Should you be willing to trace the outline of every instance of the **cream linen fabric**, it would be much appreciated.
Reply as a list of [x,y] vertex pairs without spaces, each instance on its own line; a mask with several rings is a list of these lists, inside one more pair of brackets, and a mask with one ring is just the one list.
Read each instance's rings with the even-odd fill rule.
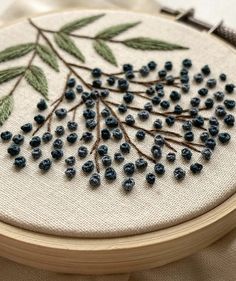
[[[29,158],[27,167],[20,172],[16,172],[12,165],[12,161],[4,151],[9,144],[1,144],[0,162],[5,163],[1,168],[0,209],[0,220],[24,228],[40,232],[71,236],[88,237],[114,237],[146,232],[163,228],[191,219],[211,209],[226,199],[235,192],[236,154],[228,151],[233,151],[236,143],[235,130],[230,130],[232,137],[230,144],[226,146],[219,145],[216,149],[212,161],[206,165],[201,175],[195,176],[188,174],[183,182],[177,183],[171,174],[177,165],[188,168],[189,164],[181,160],[180,152],[182,147],[178,147],[178,159],[175,164],[166,164],[166,174],[157,180],[156,185],[152,188],[148,187],[145,181],[144,173],[135,173],[136,186],[132,193],[127,195],[122,191],[121,184],[123,179],[122,170],[122,165],[116,167],[118,175],[117,180],[112,185],[105,182],[96,190],[91,190],[88,186],[88,178],[81,172],[81,161],[77,161],[78,174],[71,182],[64,178],[65,166],[61,163],[55,164],[48,173],[41,175],[37,163],[31,160],[29,147],[27,143],[31,136],[26,137],[25,144],[22,148],[22,154]],[[178,75],[182,60],[187,57],[192,57],[194,64],[191,70],[191,76],[207,63],[212,67],[212,77],[217,77],[224,70],[228,75],[228,81],[234,81],[234,71],[236,67],[236,58],[234,53],[213,39],[189,28],[166,20],[134,13],[127,14],[122,12],[107,12],[105,17],[81,30],[79,34],[95,34],[104,28],[113,24],[128,21],[133,22],[141,20],[141,24],[121,35],[120,38],[128,38],[143,35],[157,38],[191,47],[187,50],[162,52],[141,51],[129,49],[124,46],[113,43],[112,47],[120,66],[128,61],[134,65],[136,69],[152,59],[157,60],[161,68],[166,60],[173,60],[174,66],[173,75]],[[2,130],[9,129],[17,134],[21,125],[31,120],[36,113],[35,105],[41,96],[23,81],[14,93],[15,109],[7,122],[3,125]],[[0,33],[0,49],[19,43],[34,41],[37,33],[26,21],[3,29]],[[33,20],[40,26],[55,30],[66,22],[84,16],[98,13],[98,11],[74,11],[40,17]],[[36,57],[34,64],[42,66],[49,81],[49,94],[52,101],[60,95],[64,86],[67,69],[60,63],[60,73],[55,72],[43,64],[40,59]],[[115,67],[111,66],[96,55],[89,41],[85,40],[78,40],[78,44],[87,59],[86,64],[92,67],[99,66],[107,72],[118,71]],[[191,97],[195,96],[199,86],[194,85],[190,93],[182,96],[181,104],[184,108],[188,108]],[[27,64],[30,54],[19,59],[1,64],[1,69],[11,66]],[[113,141],[107,141],[111,156],[119,149],[119,144]],[[65,157],[76,153],[76,146],[65,144]],[[80,125],[79,131],[80,137],[84,122],[80,106],[77,113],[77,119]],[[13,85],[13,80],[0,88],[0,95],[6,94]],[[126,156],[127,162],[133,162],[139,157],[133,148],[130,154]],[[51,143],[43,147],[44,158],[50,155]],[[122,95],[112,93],[109,99],[121,102]],[[215,90],[223,89],[224,83],[218,82],[217,89],[210,90],[208,96],[212,96]],[[139,125],[151,127],[156,116],[151,116],[149,122]],[[87,80],[91,79],[90,73],[77,70]],[[143,100],[136,98],[133,106],[143,106]],[[195,153],[192,162],[202,161],[199,154]],[[177,123],[172,129],[181,132],[181,124]],[[128,128],[131,138],[135,141],[135,131]],[[149,154],[149,146],[137,145]],[[61,52],[68,61],[75,62],[69,55]],[[65,123],[54,120],[53,131],[59,123]],[[209,117],[212,112],[206,111],[203,116]],[[172,89],[170,86],[166,91],[167,97]],[[153,165],[149,165],[148,172],[153,171]],[[196,130],[196,141],[201,131]],[[148,79],[152,79],[156,77],[154,72]],[[147,137],[145,143],[154,141]],[[228,130],[223,124],[221,130]],[[40,136],[46,129],[39,131]],[[65,104],[68,109],[72,106]]]

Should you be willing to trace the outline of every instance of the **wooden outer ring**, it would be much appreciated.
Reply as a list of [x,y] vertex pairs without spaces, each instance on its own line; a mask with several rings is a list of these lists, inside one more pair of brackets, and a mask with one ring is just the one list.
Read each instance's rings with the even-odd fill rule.
[[119,238],[95,239],[88,239],[61,237],[49,235],[41,234],[22,229],[0,222],[0,253],[4,257],[23,264],[46,270],[65,273],[88,274],[106,274],[123,273],[148,269],[164,265],[171,262],[178,260],[196,252],[214,242],[232,230],[236,225],[236,193],[226,201],[210,211],[196,218],[178,225],[161,230],[149,233]]

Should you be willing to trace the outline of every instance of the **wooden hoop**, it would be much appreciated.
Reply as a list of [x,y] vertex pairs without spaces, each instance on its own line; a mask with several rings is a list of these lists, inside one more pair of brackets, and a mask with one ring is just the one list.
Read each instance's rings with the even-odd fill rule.
[[0,222],[0,251],[2,256],[26,265],[57,272],[68,273],[93,274],[110,274],[137,271],[158,267],[185,257],[196,252],[214,242],[232,230],[236,225],[236,193],[220,205],[203,215],[184,223],[166,229],[144,234],[120,238],[98,239],[83,239],[53,236],[37,233],[22,229]]

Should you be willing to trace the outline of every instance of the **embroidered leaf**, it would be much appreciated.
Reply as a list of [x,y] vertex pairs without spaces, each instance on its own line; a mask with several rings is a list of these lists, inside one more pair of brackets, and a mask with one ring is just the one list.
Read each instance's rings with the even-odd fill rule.
[[96,40],[94,43],[94,48],[98,54],[104,58],[106,60],[112,64],[116,66],[117,66],[117,62],[115,57],[111,49],[110,48],[104,41],[100,40]]
[[112,26],[100,32],[96,35],[96,38],[107,40],[108,40],[112,38],[129,29],[139,24],[141,22],[136,22],[132,23],[128,23]]
[[21,44],[11,47],[7,48],[0,52],[0,62],[2,62],[14,59],[22,56],[25,55],[31,51],[35,48],[35,43],[27,43],[25,44]]
[[13,108],[13,97],[11,95],[7,95],[0,98],[0,125],[4,125],[2,124],[7,120],[11,113]]
[[100,14],[98,15],[87,17],[77,20],[70,22],[61,27],[62,28],[58,31],[65,33],[69,33],[81,28],[91,23],[92,23],[105,15],[106,14]]
[[26,70],[25,74],[25,78],[30,85],[37,91],[41,93],[47,100],[48,98],[48,87],[46,78],[44,73],[41,68],[33,65]]
[[85,59],[83,55],[79,49],[77,47],[74,42],[69,36],[64,33],[60,33],[62,32],[58,33],[55,33],[54,36],[56,44],[62,49],[70,54],[74,56],[83,62],[85,62]]
[[123,43],[124,44],[129,47],[137,49],[146,50],[168,50],[183,49],[187,49],[189,48],[178,45],[162,41],[146,37],[136,37],[138,38],[133,38],[125,40]]
[[1,84],[10,80],[18,76],[23,74],[24,73],[26,68],[24,67],[13,67],[11,68],[5,69],[0,71],[0,84]]
[[42,45],[38,45],[36,48],[37,53],[41,59],[55,70],[58,72],[59,70],[59,68],[56,55],[54,53],[49,47]]

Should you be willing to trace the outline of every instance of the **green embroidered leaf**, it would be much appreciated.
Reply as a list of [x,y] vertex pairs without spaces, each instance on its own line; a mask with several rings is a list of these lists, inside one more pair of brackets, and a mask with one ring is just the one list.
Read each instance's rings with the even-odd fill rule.
[[41,93],[47,100],[48,98],[48,87],[46,78],[44,73],[41,68],[33,65],[26,70],[25,74],[25,78],[30,85],[37,91]]
[[0,52],[0,62],[2,62],[14,59],[22,56],[25,55],[31,51],[35,48],[35,43],[27,43],[25,44],[21,44],[11,47],[7,48]]
[[74,56],[83,62],[85,62],[85,58],[81,52],[77,47],[74,42],[69,36],[64,33],[60,33],[55,33],[54,36],[56,44],[62,49],[70,54]]
[[59,32],[68,33],[72,32],[85,26],[91,23],[92,23],[105,15],[106,14],[100,14],[98,15],[87,17],[77,20],[70,22],[61,27],[61,30],[60,28]]
[[37,53],[41,59],[55,70],[58,72],[59,70],[59,68],[56,55],[54,53],[48,46],[40,45],[39,44],[36,48],[36,51]]
[[26,68],[24,67],[14,67],[6,69],[0,71],[0,84],[1,84],[10,80],[20,75],[24,74]]
[[116,36],[125,31],[139,24],[141,22],[136,22],[132,23],[126,23],[109,27],[100,32],[96,35],[96,38],[107,40],[111,39]]
[[167,42],[162,41],[150,38],[144,37],[136,37],[138,38],[133,38],[123,41],[123,45],[124,44],[129,47],[137,49],[146,50],[167,50],[184,49],[188,49],[188,48],[178,45]]
[[2,124],[7,120],[11,113],[13,108],[13,97],[11,95],[7,95],[0,98],[0,125],[4,125]]
[[117,66],[117,62],[115,57],[111,49],[110,48],[104,41],[100,40],[96,40],[94,43],[94,48],[98,54],[104,58],[106,60],[112,64],[116,66]]

